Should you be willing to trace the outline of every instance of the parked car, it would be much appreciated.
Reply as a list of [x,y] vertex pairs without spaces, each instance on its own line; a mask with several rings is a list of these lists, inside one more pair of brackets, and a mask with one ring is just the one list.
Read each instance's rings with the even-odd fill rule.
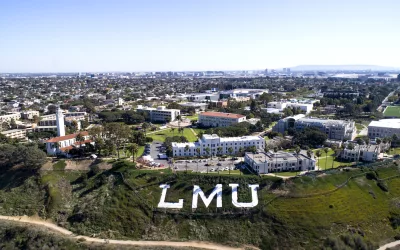
[[210,172],[214,172],[215,170],[216,169],[212,168],[211,167]]
[[222,166],[222,164],[221,163],[217,163],[217,166]]

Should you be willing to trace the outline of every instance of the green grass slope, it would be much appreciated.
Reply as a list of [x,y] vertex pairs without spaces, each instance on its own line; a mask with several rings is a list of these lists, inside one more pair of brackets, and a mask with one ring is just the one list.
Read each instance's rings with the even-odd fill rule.
[[[78,234],[112,238],[154,240],[205,240],[231,245],[250,244],[265,249],[373,249],[378,245],[391,240],[399,234],[397,227],[400,223],[400,184],[399,171],[396,165],[392,164],[373,170],[368,169],[347,171],[331,170],[326,174],[305,176],[284,181],[274,177],[198,175],[181,173],[176,175],[167,170],[157,171],[140,171],[119,162],[113,169],[101,173],[47,172],[20,179],[19,184],[6,188],[3,184],[0,190],[0,213],[13,215],[38,214],[43,217],[49,217],[59,224]],[[199,199],[199,207],[195,210],[191,209],[193,185],[199,185],[207,196],[217,184],[223,184],[223,208],[216,208],[215,199],[207,209]],[[259,183],[259,205],[252,209],[238,209],[231,204],[231,189],[229,183],[239,183],[239,202],[251,202],[251,194],[247,184]],[[172,186],[168,190],[166,200],[172,203],[184,198],[184,207],[180,210],[161,209],[157,207],[161,194],[160,183],[167,183]],[[33,190],[29,195],[23,193],[26,188]],[[9,181],[2,175],[0,178],[4,184]]]

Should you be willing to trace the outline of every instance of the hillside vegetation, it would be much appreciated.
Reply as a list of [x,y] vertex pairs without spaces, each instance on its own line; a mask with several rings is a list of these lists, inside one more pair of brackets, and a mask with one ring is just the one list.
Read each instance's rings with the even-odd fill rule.
[[[154,240],[206,240],[231,245],[249,244],[265,249],[374,249],[379,245],[400,235],[397,228],[400,224],[400,184],[399,171],[396,165],[392,163],[375,169],[360,169],[348,171],[333,170],[320,176],[314,174],[284,181],[275,177],[201,175],[180,173],[175,175],[168,170],[156,171],[136,170],[132,164],[117,162],[112,169],[102,172],[44,172],[33,175],[22,171],[9,171],[1,175],[0,196],[0,215],[38,215],[45,218],[50,218],[58,224],[78,234],[107,238]],[[199,185],[207,196],[217,184],[223,184],[223,208],[216,208],[215,199],[207,209],[199,199],[199,208],[195,210],[191,209],[193,185]],[[252,209],[237,209],[232,204],[230,183],[239,183],[239,202],[251,202],[251,194],[247,184],[260,184],[258,193],[259,205]],[[156,208],[161,195],[160,183],[168,183],[171,187],[167,192],[167,201],[176,203],[180,199],[184,199],[184,207],[180,211]]]

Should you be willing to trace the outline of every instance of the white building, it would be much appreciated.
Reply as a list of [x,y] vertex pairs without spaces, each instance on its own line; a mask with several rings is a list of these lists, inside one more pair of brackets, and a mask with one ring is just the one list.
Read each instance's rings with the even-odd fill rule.
[[280,151],[276,153],[267,152],[260,151],[255,154],[248,152],[246,152],[244,161],[256,172],[260,174],[266,174],[272,172],[295,171],[302,171],[315,170],[315,165],[316,161],[312,158],[300,153],[298,159],[296,154]]
[[302,130],[307,127],[311,127],[316,128],[323,132],[327,135],[328,139],[335,140],[351,140],[356,137],[357,131],[354,121],[336,120],[323,119],[309,118],[304,117],[304,115],[296,115],[298,116],[289,117],[279,120],[277,124],[273,127],[273,131],[275,131],[283,134],[287,130],[290,128],[293,128],[297,130]]
[[267,106],[269,108],[277,109],[281,111],[286,108],[288,107],[295,108],[299,108],[307,114],[311,112],[312,111],[314,106],[312,101],[307,101],[309,102],[269,102]]
[[190,108],[194,108],[195,110],[195,112],[205,111],[207,109],[208,105],[207,103],[200,103],[192,102],[189,102],[185,103],[180,103],[179,105],[183,107]]
[[204,126],[207,127],[224,127],[231,126],[238,123],[246,121],[246,116],[238,114],[229,113],[215,112],[204,112],[199,114],[199,123]]
[[21,139],[25,140],[26,138],[26,129],[15,129],[11,130],[7,130],[0,133],[9,138],[16,139]]
[[22,119],[33,120],[34,115],[35,116],[39,117],[40,113],[39,115],[39,111],[28,110],[30,111],[25,111],[21,112],[21,117]]
[[400,136],[400,119],[381,119],[383,120],[376,121],[372,121],[368,126],[368,134],[369,138],[373,139],[377,138],[392,137],[395,133],[399,138]]
[[[207,147],[210,151],[210,154],[215,155],[219,154],[218,149],[220,146],[222,149],[221,154],[229,155],[229,148],[232,148],[232,154],[237,154],[241,149],[245,149],[249,147],[255,146],[257,150],[263,150],[265,146],[265,141],[263,137],[257,136],[230,137],[220,137],[214,134],[212,135],[206,134],[196,142],[184,143],[178,143],[174,142],[172,143],[173,153],[173,157],[198,156],[196,149],[199,148],[200,150],[200,155],[207,155]],[[185,151],[186,146],[189,146],[189,150]]]
[[[87,131],[84,131],[79,133],[61,136],[53,138],[47,141],[46,142],[46,150],[48,155],[52,155],[61,154],[68,155],[68,153],[71,149],[76,148],[84,147],[86,143],[95,144],[89,139],[89,135]],[[77,141],[76,139],[79,134],[85,139],[82,141]]]
[[341,158],[350,161],[357,161],[358,158],[361,161],[371,162],[375,162],[378,159],[381,152],[383,148],[383,145],[361,145],[355,144],[353,149],[351,149],[345,148],[341,153]]
[[176,109],[166,109],[165,106],[160,106],[156,108],[143,107],[142,105],[138,105],[137,110],[138,111],[142,112],[147,113],[149,117],[152,122],[160,122],[175,121],[178,115],[179,116],[180,114],[180,110]]
[[17,112],[19,113],[8,113],[10,114],[0,116],[0,122],[11,122],[12,119],[17,120],[21,119],[21,113]]
[[239,98],[243,97],[247,97],[251,99],[255,99],[262,95],[264,93],[269,93],[269,90],[267,89],[234,89],[232,90],[220,91],[220,99]]

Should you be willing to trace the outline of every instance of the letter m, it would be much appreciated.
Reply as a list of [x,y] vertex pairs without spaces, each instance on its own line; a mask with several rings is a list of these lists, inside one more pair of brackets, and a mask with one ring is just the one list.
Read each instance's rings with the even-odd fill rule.
[[207,197],[206,197],[204,193],[199,186],[195,185],[194,184],[193,195],[192,204],[192,208],[197,208],[198,202],[198,195],[202,199],[205,205],[205,207],[208,207],[215,196],[216,194],[217,196],[217,207],[222,207],[222,184],[217,184],[215,188],[213,190],[211,194]]

